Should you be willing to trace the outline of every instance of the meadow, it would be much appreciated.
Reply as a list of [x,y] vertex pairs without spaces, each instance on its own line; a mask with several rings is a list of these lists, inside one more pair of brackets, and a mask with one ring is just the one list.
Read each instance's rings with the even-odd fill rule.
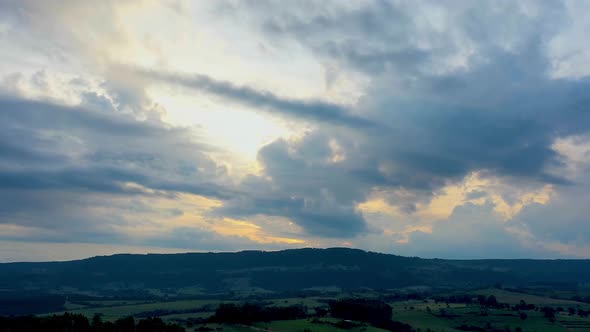
[[[438,331],[442,332],[455,331],[519,331],[542,332],[548,331],[581,332],[590,331],[590,318],[577,315],[578,310],[590,310],[590,304],[569,300],[557,299],[536,294],[528,294],[495,288],[487,288],[468,291],[474,299],[478,296],[489,297],[494,295],[501,307],[483,308],[479,303],[450,303],[427,297],[419,299],[393,300],[386,301],[392,307],[392,319],[412,326],[415,331]],[[81,303],[67,302],[67,312],[82,314],[90,318],[99,313],[104,320],[113,321],[126,316],[141,317],[156,316],[168,322],[180,324],[189,331],[205,330],[234,331],[313,331],[317,332],[346,331],[358,331],[379,332],[384,330],[365,324],[345,328],[334,325],[340,320],[327,316],[314,318],[315,308],[328,308],[327,303],[330,299],[351,297],[364,298],[383,297],[381,293],[369,290],[351,293],[331,291],[323,296],[278,297],[260,301],[261,305],[275,307],[301,306],[305,308],[310,317],[306,319],[285,320],[255,323],[251,325],[205,324],[206,319],[212,316],[220,303],[243,303],[245,299],[225,300],[200,299],[169,301],[108,300],[102,301],[89,301]],[[557,310],[553,319],[548,319],[540,308],[549,307]],[[514,310],[522,301],[536,308],[527,310]],[[575,310],[574,315],[567,310]]]

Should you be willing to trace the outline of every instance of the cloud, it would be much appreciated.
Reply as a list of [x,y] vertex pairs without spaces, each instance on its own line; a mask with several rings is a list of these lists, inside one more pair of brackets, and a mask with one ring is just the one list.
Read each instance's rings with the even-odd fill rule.
[[83,106],[70,107],[48,102],[2,97],[0,102],[2,129],[2,145],[4,153],[0,159],[0,187],[14,189],[22,188],[35,189],[79,189],[115,192],[123,191],[124,185],[130,182],[154,189],[183,191],[210,196],[224,196],[224,189],[209,181],[215,177],[222,178],[227,174],[223,167],[218,167],[204,152],[209,148],[193,141],[191,133],[183,129],[171,128],[158,121],[138,121],[131,116],[111,109],[101,110],[88,109]]
[[[381,2],[359,6],[292,5],[285,7],[262,2],[239,4],[227,15],[250,28],[254,25],[269,38],[267,42],[288,46],[293,41],[308,48],[320,59],[337,64],[339,70],[365,73],[372,80],[360,102],[352,107],[354,112],[387,128],[351,136],[350,132],[321,127],[299,140],[289,141],[279,139],[259,151],[258,159],[263,167],[263,175],[246,180],[243,185],[252,197],[238,202],[232,200],[222,212],[249,215],[260,213],[288,217],[314,235],[357,236],[367,231],[366,222],[354,209],[376,188],[388,191],[402,189],[413,193],[414,201],[402,200],[389,202],[410,214],[414,209],[407,208],[432,199],[435,192],[451,183],[458,183],[474,172],[511,181],[522,186],[571,185],[571,180],[562,173],[566,165],[553,145],[558,138],[587,132],[590,120],[584,110],[590,106],[584,93],[589,85],[588,79],[557,79],[551,75],[552,63],[544,45],[559,33],[559,27],[567,17],[561,5],[541,6],[530,4],[516,6],[488,3],[486,8],[477,8],[467,3],[445,7],[426,2],[419,6],[434,18],[423,22],[412,8]],[[347,158],[339,163],[329,163],[329,140],[340,141]],[[337,218],[319,218],[301,212],[317,209],[325,213],[325,207]],[[508,22],[501,26],[491,22]]]
[[187,248],[161,248],[150,246],[114,245],[106,244],[80,243],[64,243],[44,242],[40,241],[36,242],[30,242],[8,241],[0,240],[0,249],[3,253],[0,262],[22,262],[26,261],[30,262],[49,261],[63,261],[81,259],[99,255],[111,255],[123,253],[141,254],[150,253],[177,253],[186,252]]
[[510,230],[510,228],[499,220],[499,216],[493,211],[494,207],[492,204],[476,205],[469,203],[456,207],[452,215],[446,220],[437,221],[430,232],[417,231],[410,233],[408,243],[392,245],[393,251],[406,255],[413,255],[423,257],[460,259],[503,258],[534,258],[561,257],[560,254],[553,253],[545,248],[541,247],[536,243],[528,241]]
[[0,206],[0,226],[3,239],[26,241],[84,242],[119,244],[123,243],[150,246],[149,241],[137,242],[134,238],[133,229],[156,227],[158,218],[163,222],[183,215],[182,211],[167,208],[151,209],[147,205],[132,203],[147,200],[178,200],[183,193],[216,199],[231,196],[234,189],[227,185],[227,169],[219,165],[208,156],[212,148],[195,140],[194,133],[187,129],[171,127],[157,119],[138,120],[136,114],[122,112],[104,103],[83,104],[68,106],[49,101],[0,96],[0,103],[0,169],[0,196],[3,202]]
[[278,140],[266,146],[258,152],[258,160],[264,168],[264,176],[250,176],[241,183],[240,190],[245,195],[237,195],[215,213],[239,216],[249,216],[262,214],[286,217],[305,229],[309,234],[328,237],[348,237],[367,231],[367,226],[360,212],[356,211],[354,202],[363,198],[363,192],[358,188],[350,190],[356,179],[348,175],[346,169],[341,169],[332,162],[328,138],[319,134],[305,136],[303,141],[297,143]]
[[169,73],[149,71],[139,71],[146,77],[170,84],[174,84],[206,92],[237,103],[249,106],[255,109],[291,118],[316,121],[322,124],[338,125],[353,128],[375,129],[380,128],[379,124],[364,118],[351,114],[347,108],[341,105],[315,100],[298,100],[281,97],[276,95],[271,92],[258,90],[247,86],[238,86],[229,82],[216,80],[205,75],[182,75]]
[[[590,228],[588,223],[590,210],[585,202],[589,199],[588,189],[590,177],[590,173],[586,172],[583,176],[577,178],[576,184],[571,186],[560,188],[558,192],[553,196],[551,204],[530,204],[524,207],[520,213],[511,221],[512,225],[528,233],[540,242],[553,243],[558,243],[573,246],[586,247],[590,241]],[[575,251],[566,254],[575,254]]]
[[[173,242],[191,244],[191,238],[209,248],[242,248],[265,241],[269,247],[289,246],[288,238],[322,245],[343,243],[416,255],[460,257],[568,255],[589,243],[583,200],[588,190],[586,154],[574,138],[587,136],[590,125],[590,80],[575,69],[585,73],[583,40],[583,24],[574,4],[558,2],[419,2],[410,4],[381,1],[357,3],[331,2],[218,2],[204,6],[187,2],[173,8],[149,2],[104,2],[89,7],[58,1],[48,3],[14,2],[0,4],[4,24],[0,26],[0,40],[11,46],[0,52],[0,187],[0,225],[11,239],[58,241],[77,239],[143,245],[173,246]],[[209,110],[229,109],[228,113],[253,111],[292,122],[291,137],[268,136],[256,155],[257,170],[239,177],[231,172],[237,161],[216,142],[204,139],[200,129],[174,126],[167,122],[172,108],[179,108],[176,121],[200,125]],[[257,232],[232,234],[218,223],[225,218],[242,221]],[[210,201],[189,204],[186,195]],[[250,132],[237,130],[238,139]],[[481,183],[470,183],[475,173]]]

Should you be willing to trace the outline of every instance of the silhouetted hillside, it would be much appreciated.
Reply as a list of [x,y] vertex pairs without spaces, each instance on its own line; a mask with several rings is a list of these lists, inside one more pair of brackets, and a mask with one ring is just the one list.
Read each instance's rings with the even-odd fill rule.
[[484,286],[499,283],[516,286],[546,285],[567,287],[590,282],[590,260],[450,260],[413,258],[341,248],[325,249],[300,249],[271,252],[247,251],[232,253],[203,253],[100,256],[77,261],[38,263],[12,263],[0,264],[0,290],[7,291],[34,290],[39,291],[73,289],[80,291],[93,291],[97,294],[123,291],[142,291],[146,289],[177,289],[185,287],[197,287],[206,292],[225,292],[249,288],[259,288],[272,291],[287,291],[322,286],[335,286],[345,289],[355,289],[365,287],[376,289],[394,288],[418,285],[459,288]]

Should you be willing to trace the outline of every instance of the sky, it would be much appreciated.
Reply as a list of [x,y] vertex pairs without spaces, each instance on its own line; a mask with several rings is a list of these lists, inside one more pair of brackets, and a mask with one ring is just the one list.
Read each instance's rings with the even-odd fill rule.
[[0,0],[0,262],[63,260],[118,253],[261,250],[274,250],[305,247],[349,247],[408,256],[463,259],[482,258],[590,258],[590,46],[587,42],[590,8],[589,1],[437,1],[288,1],[244,0],[188,1],[158,0],[48,1]]

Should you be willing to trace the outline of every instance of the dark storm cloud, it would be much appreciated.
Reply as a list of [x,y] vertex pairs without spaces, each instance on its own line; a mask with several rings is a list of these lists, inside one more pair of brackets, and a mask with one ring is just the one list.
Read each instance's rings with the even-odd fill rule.
[[346,107],[336,104],[326,102],[310,100],[299,100],[280,97],[268,91],[259,90],[246,86],[239,86],[227,81],[219,81],[205,75],[194,75],[190,76],[158,72],[143,71],[142,74],[154,79],[160,80],[170,84],[177,84],[189,88],[207,92],[220,97],[264,111],[286,117],[316,121],[322,124],[329,124],[357,128],[377,128],[381,126],[375,122],[351,114]]
[[48,102],[35,101],[0,96],[0,150],[0,189],[58,190],[78,190],[114,193],[127,193],[142,192],[137,188],[125,186],[129,183],[135,183],[150,189],[192,193],[212,197],[226,197],[230,190],[212,182],[225,177],[225,171],[202,153],[209,148],[192,142],[190,133],[182,129],[169,128],[158,121],[137,121],[132,116],[111,109],[93,110],[82,106],[70,107]]
[[[183,191],[223,200],[223,206],[210,212],[216,217],[278,216],[290,219],[311,236],[346,238],[377,233],[356,208],[377,189],[408,218],[446,185],[456,183],[473,172],[534,186],[554,183],[561,190],[580,184],[562,174],[564,159],[552,147],[557,138],[590,132],[590,79],[558,79],[552,76],[554,67],[547,45],[569,20],[561,2],[518,3],[497,1],[403,2],[375,1],[341,6],[337,3],[252,1],[224,4],[220,20],[231,19],[230,29],[243,29],[266,48],[293,51],[292,56],[315,60],[331,71],[367,79],[359,102],[351,107],[314,100],[296,100],[202,75],[110,68],[101,87],[108,96],[91,92],[81,93],[82,106],[68,107],[50,102],[0,97],[0,193],[4,199],[0,207],[0,222],[38,227],[78,225],[70,234],[90,239],[95,232],[104,241],[110,238],[125,242],[110,228],[125,222],[121,215],[85,216],[90,207],[107,206],[111,201],[96,201],[104,195],[131,198],[141,195],[173,195]],[[249,176],[236,186],[227,179],[226,169],[205,155],[211,147],[191,141],[189,130],[168,127],[146,108],[156,108],[144,89],[153,82],[171,84],[199,91],[276,116],[315,123],[314,130],[292,140],[278,139],[257,152],[262,174]],[[521,240],[497,223],[492,206],[467,206],[454,212],[449,222],[436,227],[432,234],[416,232],[409,239],[415,254],[454,256],[469,253],[479,257],[491,253],[529,255],[529,250],[516,243]],[[564,203],[551,213],[537,205],[526,208],[515,226],[532,229],[530,233],[542,239],[587,243],[589,236],[583,227],[585,209],[564,216],[559,212],[572,206]],[[38,38],[56,23],[51,16],[45,18],[29,38],[52,45],[69,44],[68,25],[49,38]],[[162,245],[202,238],[199,231],[182,230],[158,240]],[[34,23],[24,15],[11,20],[10,33],[26,31],[19,26]],[[42,72],[31,79],[38,90],[48,88]],[[21,11],[15,1],[0,6],[10,12]],[[463,243],[457,240],[464,228],[474,228]],[[114,28],[105,40],[127,35]],[[84,38],[78,43],[98,52]],[[483,216],[491,221],[482,227],[477,221]],[[562,217],[567,228],[550,221]]]
[[338,59],[365,72],[378,75],[394,69],[406,72],[417,71],[419,65],[423,64],[434,56],[433,52],[421,49],[414,44],[416,29],[415,21],[408,8],[398,7],[390,2],[384,1],[371,2],[368,6],[361,6],[355,10],[343,11],[325,6],[319,3],[310,3],[303,6],[293,4],[285,6],[276,6],[275,2],[248,3],[256,8],[254,20],[260,19],[261,30],[268,35],[279,40],[285,38],[294,38],[317,53],[330,59]]
[[[136,112],[130,113],[117,110],[106,96],[88,92],[83,96],[81,105],[67,106],[48,101],[0,96],[0,218],[0,226],[10,231],[0,233],[0,239],[16,241],[73,242],[115,244],[159,245],[174,246],[173,235],[160,234],[163,239],[138,237],[123,230],[127,228],[150,227],[183,214],[182,210],[148,206],[146,202],[177,199],[179,193],[189,193],[217,199],[223,199],[234,195],[235,191],[227,182],[227,171],[208,157],[205,153],[217,151],[210,146],[195,141],[195,133],[188,129],[170,127],[153,116],[145,116],[146,120],[138,120]],[[184,238],[183,246],[194,248],[200,244]],[[210,231],[202,231],[202,237],[212,239]],[[211,247],[211,242],[201,241],[204,247]],[[194,241],[200,231],[193,230]],[[219,235],[218,240],[224,242],[224,238]]]
[[[327,137],[317,133],[306,137],[303,141],[296,145],[290,145],[286,140],[278,140],[262,148],[258,154],[258,160],[264,167],[264,176],[251,176],[242,182],[239,188],[246,195],[239,195],[227,201],[222,208],[214,212],[223,215],[251,216],[258,214],[281,216],[288,218],[303,228],[307,233],[324,237],[349,237],[369,231],[363,217],[355,208],[355,202],[361,201],[369,188],[361,182],[350,176],[345,168],[341,168],[330,161],[331,153]],[[356,183],[358,187],[352,187]]]
[[[243,190],[253,193],[247,200],[230,200],[225,211],[250,215],[258,213],[289,217],[311,233],[320,235],[351,236],[367,231],[365,220],[354,211],[355,204],[365,201],[372,188],[403,189],[413,193],[416,201],[426,202],[442,186],[459,181],[472,172],[543,184],[570,184],[569,180],[555,170],[564,166],[561,156],[552,147],[556,138],[587,133],[590,127],[590,100],[587,96],[590,86],[589,79],[559,79],[551,77],[552,62],[547,53],[547,44],[555,35],[566,17],[562,5],[557,3],[536,7],[532,16],[527,8],[487,1],[483,7],[467,2],[457,2],[455,6],[436,7],[445,15],[444,28],[434,29],[430,22],[419,19],[416,9],[387,2],[375,2],[358,9],[341,11],[318,4],[307,6],[256,2],[233,4],[235,11],[229,11],[227,16],[255,26],[278,48],[293,42],[306,46],[320,59],[339,64],[340,70],[361,72],[371,77],[371,83],[356,108],[366,118],[387,128],[354,135],[344,130],[322,127],[301,141],[293,142],[277,141],[259,151],[258,158],[264,168],[264,174],[242,183]],[[341,142],[346,158],[338,163],[329,163],[328,143],[332,139]],[[392,204],[411,214],[416,203],[392,198]],[[307,216],[302,211],[330,211],[325,219]],[[464,65],[457,67],[452,63],[462,56]]]
[[[424,77],[417,87],[406,90],[408,94],[384,97],[374,94],[376,102],[368,101],[372,110],[395,129],[390,132],[386,140],[379,140],[376,135],[372,141],[376,153],[395,162],[401,177],[410,178],[412,174],[425,174],[424,180],[460,178],[471,171],[483,170],[502,176],[513,176],[548,183],[567,183],[561,175],[548,173],[548,169],[563,165],[559,155],[552,146],[556,138],[582,134],[588,131],[590,120],[588,113],[590,102],[585,93],[590,87],[590,79],[573,80],[548,78],[546,73],[549,65],[525,54],[498,52],[489,62],[466,72],[457,72],[431,77]],[[455,85],[432,86],[438,80],[454,81]],[[386,89],[378,88],[377,92],[385,95]],[[513,64],[518,64],[519,72],[513,69]],[[541,56],[538,44],[536,57]]]
[[[559,176],[546,174],[546,166],[560,161],[551,146],[555,137],[579,133],[587,128],[590,119],[585,111],[590,103],[583,92],[590,86],[588,80],[571,81],[550,79],[551,64],[546,54],[546,43],[555,33],[560,20],[564,18],[563,7],[560,3],[539,7],[537,15],[528,15],[522,8],[500,3],[482,3],[482,8],[462,1],[445,7],[434,5],[452,25],[437,29],[419,19],[415,10],[404,5],[378,1],[348,11],[319,4],[282,6],[265,1],[246,4],[233,4],[242,11],[229,14],[256,25],[279,44],[291,39],[307,46],[321,58],[340,62],[342,70],[362,71],[371,75],[372,83],[358,107],[372,121],[382,124],[387,130],[367,133],[361,153],[367,164],[354,172],[375,183],[421,188],[435,187],[449,179],[457,179],[474,170],[488,170],[502,175],[523,176],[546,182],[562,182]],[[468,68],[450,69],[449,59],[461,55],[462,48],[472,47],[474,55],[466,59]],[[394,163],[397,171],[387,176],[375,166],[387,161]],[[431,3],[420,3],[426,13]]]
[[61,190],[72,190],[98,192],[104,192],[114,194],[146,194],[143,190],[131,187],[126,187],[125,184],[130,182],[142,185],[150,189],[177,192],[182,192],[222,199],[233,196],[232,190],[212,183],[186,183],[182,181],[175,182],[149,175],[118,168],[110,168],[90,167],[85,169],[75,168],[67,168],[56,171],[37,170],[21,171],[0,171],[0,189]]
[[376,76],[385,74],[396,75],[406,80],[411,75],[431,74],[445,68],[448,58],[455,57],[462,48],[470,47],[474,53],[485,52],[492,48],[521,46],[533,39],[537,42],[544,42],[560,28],[567,17],[564,3],[557,1],[522,5],[504,1],[474,3],[467,1],[438,2],[422,1],[411,3],[384,1],[370,1],[358,6],[341,6],[316,2],[283,4],[271,1],[255,1],[224,5],[220,11],[228,18],[245,20],[280,46],[285,45],[285,41],[293,40],[306,46],[322,58],[339,61],[346,66]]

